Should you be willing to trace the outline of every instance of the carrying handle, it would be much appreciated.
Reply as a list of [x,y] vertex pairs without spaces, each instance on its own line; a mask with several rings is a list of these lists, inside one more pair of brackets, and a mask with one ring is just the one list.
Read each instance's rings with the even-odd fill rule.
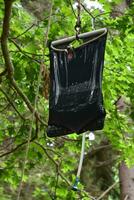
[[[102,36],[103,34],[104,36],[107,32],[107,29],[105,28],[104,28],[90,32],[83,33],[78,35],[78,38],[81,39],[87,39],[91,37],[94,37],[95,39]],[[76,36],[72,36],[70,37],[54,41],[51,43],[51,48],[54,49],[54,47],[61,45],[62,45],[73,42],[76,38]]]

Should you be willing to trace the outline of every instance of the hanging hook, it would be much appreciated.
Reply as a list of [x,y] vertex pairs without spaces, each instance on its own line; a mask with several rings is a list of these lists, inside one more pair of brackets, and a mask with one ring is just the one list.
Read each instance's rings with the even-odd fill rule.
[[79,38],[78,34],[79,36],[81,29],[81,15],[80,17],[81,13],[81,4],[80,0],[77,0],[78,5],[77,6],[78,13],[77,18],[77,19],[75,27],[76,35],[76,39],[80,39]]
[[81,28],[81,27],[76,25],[75,27],[76,35],[76,39],[79,40],[79,36]]

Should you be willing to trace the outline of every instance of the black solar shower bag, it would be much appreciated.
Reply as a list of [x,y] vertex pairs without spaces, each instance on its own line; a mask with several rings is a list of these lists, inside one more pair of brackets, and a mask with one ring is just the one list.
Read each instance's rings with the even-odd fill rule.
[[50,86],[49,109],[49,116],[47,134],[49,137],[60,136],[72,133],[80,133],[84,132],[88,130],[93,131],[102,129],[104,125],[104,121],[106,113],[103,105],[102,84],[103,67],[104,63],[104,57],[105,47],[107,35],[107,30],[106,28],[95,31],[79,35],[79,39],[83,40],[83,44],[78,47],[74,48],[69,44],[75,40],[75,36],[60,40],[52,42],[50,48]]

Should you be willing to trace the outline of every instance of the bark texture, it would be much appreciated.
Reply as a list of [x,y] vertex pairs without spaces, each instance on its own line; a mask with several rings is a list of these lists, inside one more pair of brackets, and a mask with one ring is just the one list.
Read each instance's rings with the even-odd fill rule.
[[120,183],[120,189],[121,193],[120,196],[120,200],[134,200],[134,168],[128,168],[124,162],[122,162],[119,167],[119,171]]
[[119,4],[117,4],[114,6],[113,7],[112,17],[114,18],[117,17],[122,16],[127,8],[131,6],[132,2],[132,0],[121,0],[123,1]]

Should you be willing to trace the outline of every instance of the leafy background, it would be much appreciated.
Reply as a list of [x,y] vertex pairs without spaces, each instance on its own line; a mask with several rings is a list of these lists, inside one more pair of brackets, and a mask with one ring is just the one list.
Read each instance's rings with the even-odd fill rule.
[[[84,200],[97,198],[111,185],[117,181],[117,185],[102,199],[114,200],[119,199],[119,185],[118,166],[121,161],[125,161],[131,168],[134,164],[134,139],[133,135],[134,103],[134,29],[134,4],[132,3],[130,7],[119,12],[118,8],[121,8],[121,1],[99,1],[103,6],[103,10],[98,9],[82,10],[81,14],[82,22],[82,32],[88,31],[92,30],[92,24],[90,12],[95,18],[95,29],[107,27],[109,32],[106,49],[105,60],[105,66],[103,80],[103,88],[104,100],[107,113],[104,130],[95,132],[96,138],[94,141],[86,140],[86,152],[81,177],[81,182],[79,186],[80,192],[72,192],[71,187],[74,182],[77,169],[81,146],[82,135],[78,136],[75,134],[65,137],[51,139],[46,137],[46,126],[48,117],[49,73],[49,52],[48,48],[44,48],[46,33],[48,25],[51,2],[47,0],[30,1],[21,0],[13,2],[8,43],[11,58],[14,68],[14,77],[19,87],[34,106],[36,95],[38,94],[36,109],[40,115],[43,123],[38,120],[33,119],[32,114],[26,105],[23,99],[14,88],[6,74],[0,76],[0,178],[0,192],[1,200],[17,199],[20,182],[21,182],[21,190],[20,199],[26,200],[43,199],[47,200],[52,199],[64,199],[68,200],[72,199],[82,199]],[[48,43],[53,40],[75,34],[74,29],[76,19],[71,9],[70,1],[54,0],[53,4],[50,28],[48,38]],[[2,23],[4,15],[4,1],[0,0],[0,31],[2,34]],[[2,52],[0,49],[0,73],[6,69]],[[30,143],[27,159],[26,158],[27,141],[29,137],[30,129],[32,141]],[[25,167],[25,171],[22,178],[22,171]],[[38,81],[40,71],[42,75]]]

